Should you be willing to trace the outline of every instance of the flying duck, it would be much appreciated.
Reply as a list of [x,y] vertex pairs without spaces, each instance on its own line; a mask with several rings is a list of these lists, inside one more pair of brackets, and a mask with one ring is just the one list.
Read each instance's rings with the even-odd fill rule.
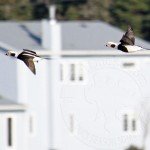
[[129,53],[138,51],[143,49],[142,47],[138,46],[135,45],[135,39],[133,30],[129,24],[126,32],[122,37],[119,44],[114,42],[109,42],[105,45],[108,47],[115,48],[124,52],[125,52]]
[[14,57],[23,61],[26,65],[31,71],[33,74],[36,74],[36,71],[34,62],[37,62],[42,59],[41,57],[36,54],[37,53],[31,50],[25,49],[24,48],[22,52],[18,54],[17,52],[11,50],[7,51],[6,55],[9,56]]

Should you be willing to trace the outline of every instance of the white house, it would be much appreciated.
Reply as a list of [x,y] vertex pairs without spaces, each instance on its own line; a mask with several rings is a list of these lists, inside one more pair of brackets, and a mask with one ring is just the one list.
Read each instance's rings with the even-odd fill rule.
[[[50,22],[45,20],[41,22],[0,22],[0,49],[10,49],[21,50],[25,48],[36,50],[39,55],[53,58],[50,60],[44,60],[36,64],[37,74],[35,77],[24,64],[19,60],[11,59],[4,55],[0,55],[0,66],[1,70],[0,77],[0,95],[2,95],[0,106],[0,149],[5,150],[85,150],[125,150],[132,145],[142,148],[144,144],[146,150],[149,150],[149,136],[145,136],[145,130],[149,120],[150,80],[150,72],[149,68],[150,64],[150,52],[146,51],[136,53],[128,54],[123,53],[116,50],[111,50],[105,47],[105,43],[110,40],[119,41],[122,36],[123,31],[99,21],[90,22],[86,21],[68,22]],[[137,44],[149,48],[149,43],[137,38]]]

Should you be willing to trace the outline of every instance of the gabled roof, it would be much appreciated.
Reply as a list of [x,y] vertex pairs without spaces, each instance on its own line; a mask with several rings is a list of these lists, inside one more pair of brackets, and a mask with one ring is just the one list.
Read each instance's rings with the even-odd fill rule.
[[[115,27],[101,21],[67,21],[69,22],[64,21],[66,22],[61,22],[62,29],[62,33],[63,49],[68,50],[70,49],[75,50],[103,50],[109,49],[111,48],[106,48],[105,44],[109,41],[119,42],[125,32]],[[150,47],[150,43],[138,38],[136,38],[136,44],[148,48]]]
[[34,49],[43,49],[41,45],[41,24],[40,22],[32,21],[20,22],[4,21],[0,21],[0,41],[17,49],[29,48]]
[[0,112],[11,111],[25,111],[26,110],[26,106],[25,105],[16,103],[6,99],[1,99],[0,97]]
[[[61,25],[61,29],[62,49],[65,50],[102,50],[106,49],[104,50],[110,49],[105,46],[106,42],[111,41],[118,42],[121,38],[125,31],[123,31],[115,27],[101,21],[60,21],[62,22],[57,22]],[[41,35],[42,29],[42,25],[41,21],[28,21],[20,22],[4,21],[0,21],[0,42],[14,48],[19,49],[27,48],[29,49],[42,50],[44,49],[41,44],[42,37]],[[148,48],[150,47],[150,44],[142,39],[136,38],[136,44]]]

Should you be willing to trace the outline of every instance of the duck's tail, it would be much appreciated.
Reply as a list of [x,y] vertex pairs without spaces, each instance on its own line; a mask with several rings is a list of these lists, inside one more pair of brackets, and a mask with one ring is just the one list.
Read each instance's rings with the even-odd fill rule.
[[42,57],[42,60],[52,60],[57,59],[57,57]]
[[150,50],[150,49],[146,48],[142,48],[142,50]]
[[146,48],[139,45],[136,45],[142,48],[140,49],[143,50],[150,50],[149,48]]
[[44,60],[54,60],[58,58],[55,57],[40,57],[40,59],[34,61],[37,62]]

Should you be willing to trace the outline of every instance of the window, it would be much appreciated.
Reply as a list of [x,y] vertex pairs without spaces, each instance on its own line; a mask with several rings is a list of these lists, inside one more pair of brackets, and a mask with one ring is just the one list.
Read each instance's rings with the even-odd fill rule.
[[[17,126],[17,120],[18,116],[16,114],[7,112],[8,113],[5,113],[1,114],[0,120],[1,118],[0,126],[1,128],[0,135],[2,138],[0,140],[0,145],[1,143],[0,147],[3,149],[10,150],[16,150],[17,144],[17,134],[18,136],[17,131],[18,133]],[[5,148],[2,148],[3,147]]]
[[32,133],[33,133],[33,119],[31,115],[29,118],[29,132]]
[[123,123],[124,121],[123,126],[125,127],[123,127],[125,132],[126,131],[128,130],[128,117],[126,113],[124,116],[124,120]]
[[132,131],[136,131],[136,120],[134,118],[132,121]]
[[12,138],[13,132],[12,128],[13,124],[12,118],[7,118],[7,123],[8,127],[7,125],[8,129],[7,132],[8,130],[8,146],[11,147],[13,146],[13,143]]
[[35,119],[35,114],[33,113],[31,113],[28,118],[28,128],[29,134],[31,137],[35,135],[35,127],[36,129],[35,124],[36,126]]
[[63,64],[60,64],[60,80],[63,81],[64,79],[63,66]]
[[5,117],[5,121],[6,129],[5,127],[6,131],[5,129],[6,135],[6,147],[9,149],[15,149],[16,147],[16,142],[17,138],[16,140],[17,135],[16,124],[17,119],[16,121],[16,116],[11,114],[6,114]]
[[131,62],[125,62],[124,64],[123,62],[123,67],[128,68],[136,66],[135,65],[135,63]]
[[127,113],[123,115],[123,131],[126,132],[130,131],[134,132],[137,131],[137,120],[135,116],[135,114],[130,112],[131,113]]
[[79,66],[79,79],[81,82],[84,78],[83,77],[83,64],[80,63]]
[[73,133],[74,131],[74,115],[72,114],[70,114],[70,132]]
[[75,71],[75,66],[76,68],[75,64],[71,64],[70,67],[70,80],[73,81],[75,80],[75,76],[76,72]]
[[69,62],[64,62],[60,64],[60,81],[73,83],[78,83],[85,82],[86,76],[87,76],[86,72],[86,68],[87,66],[85,62],[73,62],[69,61],[71,62],[67,61]]

